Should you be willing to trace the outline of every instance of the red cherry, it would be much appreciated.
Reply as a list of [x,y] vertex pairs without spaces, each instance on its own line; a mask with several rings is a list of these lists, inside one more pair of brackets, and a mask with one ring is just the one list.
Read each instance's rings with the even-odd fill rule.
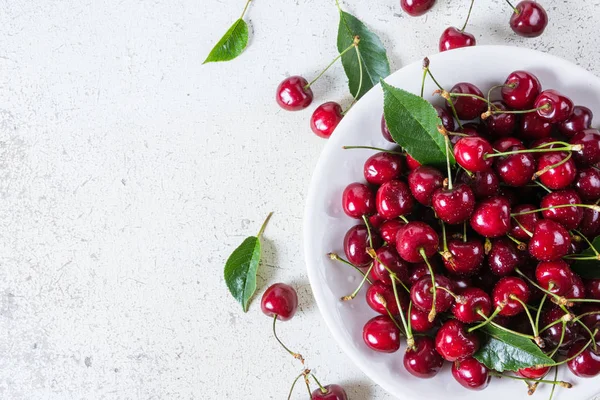
[[409,276],[408,280],[410,286],[413,286],[418,280],[424,276],[430,276],[430,272],[427,265],[423,262],[424,263],[412,264],[411,268],[409,272]]
[[530,295],[530,291],[526,283],[522,279],[515,277],[502,277],[496,284],[493,290],[492,295],[494,306],[497,307],[502,306],[505,302],[505,304],[499,314],[500,315],[509,317],[514,316],[524,311],[523,306],[518,301],[511,298],[511,296],[515,296],[524,303],[528,302]]
[[[540,218],[539,212],[534,213],[518,215],[513,218],[519,223],[512,224],[510,232],[511,236],[519,240],[527,241],[530,239],[530,235],[526,232],[532,233],[536,225]],[[518,205],[513,208],[513,213],[518,214],[522,212],[537,210],[539,207],[529,204],[521,204],[523,205]]]
[[545,119],[541,117],[536,113],[531,112],[523,115],[519,122],[517,131],[520,138],[528,140],[537,140],[546,138],[550,136],[552,132],[553,125]]
[[531,179],[536,171],[536,164],[533,155],[529,153],[520,153],[506,156],[507,157],[498,157],[495,163],[495,170],[501,181],[510,186],[517,187],[521,187],[530,183]]
[[307,87],[308,83],[306,79],[300,76],[292,76],[283,80],[277,88],[276,97],[277,103],[284,109],[290,111],[296,111],[304,109],[310,105],[313,99],[313,93],[310,87]]
[[[498,114],[493,114],[484,120],[489,135],[493,137],[507,137],[512,135],[515,129],[517,121],[517,115],[509,113],[502,113]],[[506,104],[500,101],[496,101],[492,103],[495,108],[499,110],[505,111],[509,110]]]
[[592,111],[588,108],[583,106],[575,106],[573,109],[573,114],[569,118],[557,125],[557,127],[560,133],[569,138],[573,137],[577,133],[583,130],[591,128],[591,126],[593,115]]
[[536,37],[541,35],[545,29],[548,23],[548,18],[545,10],[540,4],[534,1],[524,0],[516,5],[516,10],[511,16],[510,21],[510,25],[513,31],[517,34],[524,37]]
[[403,363],[407,371],[416,377],[425,379],[434,377],[441,369],[444,361],[440,355],[436,351],[434,341],[430,338],[425,336],[415,338],[415,349],[408,348],[404,356]]
[[[579,324],[570,322],[564,325],[565,330],[563,335],[563,326],[562,322],[558,322],[542,332],[542,337],[548,345],[555,347],[562,341],[561,349],[569,348],[579,336]],[[555,322],[560,320],[565,316],[565,312],[557,306],[552,306],[542,311],[541,322],[541,326],[547,326]]]
[[456,381],[466,388],[473,390],[482,390],[487,387],[491,379],[488,368],[473,357],[470,357],[463,360],[455,361],[452,366],[452,374]]
[[284,321],[290,320],[294,316],[298,306],[298,298],[295,289],[290,286],[283,283],[277,283],[270,286],[264,293],[261,300],[261,309],[264,314],[271,317],[277,316],[277,320]]
[[505,137],[495,141],[492,145],[495,150],[499,152],[505,152],[521,150],[527,149],[526,148],[522,141],[514,137]]
[[[383,283],[384,282],[377,281],[370,286],[366,293],[366,303],[376,312],[383,315],[387,315],[386,306],[392,315],[399,315],[399,310],[392,287]],[[403,308],[407,307],[408,302],[406,296],[403,292],[398,291],[399,298],[401,305]]]
[[476,207],[471,217],[470,223],[472,228],[478,233],[485,237],[497,237],[502,236],[509,232],[511,227],[510,204],[508,200],[502,196],[495,196],[480,202]]
[[402,9],[408,14],[413,17],[420,16],[424,14],[432,8],[435,3],[435,0],[400,0],[400,4]]
[[[482,113],[486,110],[487,106],[484,101],[474,97],[466,96],[461,96],[457,97],[451,97],[451,101],[456,111],[458,118],[462,120],[472,120],[480,117]],[[464,82],[455,84],[449,93],[475,95],[481,97],[485,97],[478,87],[470,83]],[[449,104],[447,107],[451,111]]]
[[578,206],[559,208],[551,208],[561,205],[575,204],[573,205],[581,204],[581,200],[575,191],[568,189],[549,193],[543,197],[540,204],[540,208],[550,208],[550,209],[542,211],[542,216],[546,219],[552,220],[559,223],[568,230],[576,229],[579,225],[583,217],[583,208]]
[[589,208],[583,208],[583,217],[579,227],[580,232],[587,237],[593,237],[597,236],[600,232],[600,212]]
[[349,400],[345,391],[340,385],[335,384],[332,384],[324,386],[325,392],[320,388],[318,388],[312,392],[311,400]]
[[499,276],[506,276],[512,274],[517,266],[518,266],[521,260],[519,253],[511,240],[506,238],[493,239],[491,249],[488,255],[488,262],[491,272]]
[[442,173],[435,168],[428,166],[421,166],[409,172],[408,179],[408,184],[411,192],[415,199],[420,203],[427,206],[431,205],[433,193],[439,188],[443,186],[444,177]]
[[523,368],[518,370],[518,374],[523,377],[526,378],[534,380],[540,379],[544,377],[549,371],[551,367],[542,367],[538,368],[532,367],[530,368]]
[[535,226],[532,237],[529,243],[529,251],[532,256],[541,261],[551,261],[556,260],[568,254],[571,243],[571,238],[567,230],[560,224],[551,220],[540,220]]
[[[573,159],[569,159],[558,166],[551,168],[539,176],[539,180],[546,186],[551,189],[563,189],[570,185],[575,179],[577,171]],[[538,158],[538,171],[545,171],[545,169],[557,164],[562,161],[567,157],[567,154],[563,152],[550,153],[546,153]]]
[[394,248],[389,246],[384,246],[376,251],[377,257],[373,262],[373,274],[382,282],[387,285],[392,285],[392,280],[389,270],[396,274],[399,279],[405,283],[408,279],[408,264],[403,260],[400,257]]
[[579,377],[588,378],[594,377],[600,374],[600,354],[594,352],[591,346],[589,346],[580,354],[576,356],[587,344],[587,340],[583,339],[573,344],[567,355],[568,359],[574,358],[566,363],[567,364],[572,373]]
[[378,214],[374,214],[370,216],[369,215],[368,219],[370,226],[376,228],[378,228],[387,220]]
[[428,318],[428,312],[422,311],[415,307],[411,307],[409,318],[410,319],[411,329],[415,332],[426,332],[432,329],[435,324],[435,320],[430,322]]
[[478,313],[482,312],[486,317],[490,315],[492,306],[490,297],[481,289],[477,288],[467,288],[461,292],[460,296],[452,307],[452,312],[456,319],[464,323],[474,323],[485,319]]
[[342,205],[344,210],[347,215],[353,218],[360,219],[364,215],[370,215],[375,213],[375,195],[367,185],[355,182],[348,185],[345,189],[342,195]]
[[403,221],[394,219],[395,220],[387,220],[380,226],[379,231],[381,236],[385,242],[395,246],[397,234],[400,228],[402,228],[405,224]]
[[400,332],[398,328],[389,316],[385,315],[381,315],[373,318],[366,323],[363,329],[363,339],[367,346],[373,350],[386,353],[392,353],[396,351],[400,348]]
[[536,76],[526,71],[513,71],[507,78],[501,91],[502,98],[505,104],[512,109],[521,110],[525,110],[533,108],[535,100],[541,91],[542,86]]
[[478,239],[471,239],[465,242],[463,240],[455,239],[450,239],[447,244],[451,257],[443,259],[445,267],[452,273],[460,275],[472,275],[478,271],[485,257],[483,244]]
[[546,262],[540,262],[537,267],[535,272],[536,280],[541,287],[557,295],[561,296],[567,293],[572,286],[573,277],[573,273],[567,263],[561,260]]
[[364,176],[368,183],[375,185],[381,185],[386,182],[399,178],[402,173],[402,157],[398,155],[385,152],[379,152],[368,158],[364,165]]
[[581,309],[581,315],[588,314],[582,317],[581,320],[590,331],[593,332],[598,328],[598,332],[595,336],[596,341],[600,339],[600,305],[596,304],[584,304]]
[[[428,312],[432,309],[433,303],[433,288],[431,278],[431,276],[422,276],[411,288],[410,296],[413,303],[413,306],[424,312]],[[452,289],[452,282],[447,278],[443,276],[435,276],[436,288],[436,312],[440,313],[448,310],[452,306],[453,298],[447,291],[439,288],[440,286],[450,290]]]
[[479,349],[480,343],[479,339],[476,333],[468,333],[465,325],[457,320],[447,320],[442,326],[436,335],[435,342],[436,350],[445,360],[450,361],[462,360],[471,356]]
[[449,224],[459,224],[469,219],[475,207],[475,197],[470,187],[464,184],[459,184],[450,189],[439,188],[433,193],[432,202],[433,208],[438,218]]
[[447,27],[443,32],[440,38],[439,43],[439,51],[442,52],[458,48],[467,47],[476,45],[476,41],[475,36],[471,34],[454,27]]
[[552,89],[542,91],[535,101],[534,106],[537,110],[538,115],[552,123],[559,123],[564,121],[571,116],[574,106],[573,102],[567,97]]
[[585,287],[582,279],[577,274],[573,273],[571,286],[564,296],[569,299],[585,299]]
[[387,126],[387,124],[385,120],[385,116],[383,115],[382,114],[381,121],[381,131],[383,136],[386,140],[390,142],[395,143],[394,139],[393,139],[389,130]]
[[478,137],[463,137],[458,141],[454,147],[454,155],[458,163],[465,169],[471,172],[479,172],[488,170],[493,165],[493,158],[485,158],[485,156],[494,152],[494,150],[490,144],[485,139]]
[[[459,129],[459,132],[468,137],[484,137],[483,128],[480,124],[472,123],[473,122],[464,124],[463,123],[463,127]],[[452,145],[455,145],[461,138],[466,136],[451,135],[450,138]]]
[[414,200],[406,183],[398,180],[392,180],[383,184],[378,190],[376,196],[376,204],[377,212],[386,219],[391,219],[408,214],[411,212],[414,205]]
[[411,170],[411,171],[421,166],[421,163],[420,163],[409,154],[407,154],[406,157],[406,162],[409,170]]
[[472,177],[465,173],[460,175],[460,181],[470,186],[476,198],[480,200],[488,198],[497,195],[499,190],[500,184],[498,176],[491,170],[479,172],[474,173]]
[[456,274],[450,277],[452,281],[455,293],[458,294],[462,294],[463,291],[473,286],[472,277],[468,276],[456,275]]
[[576,176],[574,184],[576,189],[579,196],[585,200],[596,201],[600,196],[600,171],[597,169],[592,167],[579,170]]
[[439,239],[437,234],[433,228],[422,222],[414,221],[406,224],[404,228],[399,231],[396,241],[397,250],[399,255],[405,260],[411,263],[423,262],[422,250],[429,259],[438,251],[439,243]]
[[569,143],[573,145],[582,145],[582,149],[579,151],[574,151],[573,156],[578,165],[587,166],[593,165],[600,162],[600,131],[593,129],[586,129],[575,134],[571,139]]
[[[363,225],[356,225],[348,230],[344,238],[344,249],[346,257],[350,263],[358,267],[367,267],[372,261],[372,259],[366,250],[370,245],[367,228]],[[373,242],[373,247],[376,249],[381,246],[381,238],[375,232],[371,232],[371,238]]]
[[343,111],[340,105],[335,102],[326,102],[317,107],[313,113],[310,120],[310,125],[313,132],[318,136],[324,138],[329,138],[343,117]]
[[585,286],[586,294],[587,297],[593,299],[600,300],[600,279],[590,279],[585,282]]
[[433,106],[436,111],[441,121],[443,126],[446,130],[450,132],[454,132],[456,129],[456,127],[454,119],[451,113],[446,109],[438,106]]

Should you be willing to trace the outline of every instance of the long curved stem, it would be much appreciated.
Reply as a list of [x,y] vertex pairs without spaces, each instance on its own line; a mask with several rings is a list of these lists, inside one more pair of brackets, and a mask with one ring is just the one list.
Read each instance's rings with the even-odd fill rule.
[[305,371],[297,376],[293,382],[292,386],[291,387],[288,395],[287,400],[290,400],[293,393],[294,388],[297,382],[301,377],[305,375]]
[[291,355],[295,358],[299,360],[303,364],[304,364],[304,360],[301,354],[292,351],[281,341],[277,335],[276,330],[277,315],[274,315],[272,327],[273,333],[275,338],[282,347]]
[[432,307],[428,316],[429,322],[433,322],[437,314],[436,309],[436,303],[437,291],[435,279],[435,275],[432,267],[423,248],[419,248],[419,252],[424,261],[428,267],[431,276],[432,286],[432,295],[433,299],[432,303]]
[[364,272],[358,267],[346,260],[339,256],[338,254],[334,253],[328,253],[327,256],[332,260],[338,261],[349,266],[353,268],[358,272],[364,277],[366,277],[368,283],[372,285],[372,281],[369,278],[367,274]]
[[461,27],[461,32],[465,32],[463,31],[465,30],[469,20],[473,6],[474,2],[474,0],[471,0],[471,2],[468,13],[467,17],[462,28]]
[[401,155],[405,156],[406,154],[402,152],[394,151],[376,147],[368,146],[344,146],[341,148],[346,149],[367,149],[372,150],[389,153],[390,154]]
[[319,79],[320,79],[327,70],[337,62],[340,58],[354,47],[356,47],[354,43],[348,47],[344,50],[329,63],[324,70],[323,70],[318,74],[316,78],[315,78],[309,83],[305,86],[305,89],[310,87],[312,85]]

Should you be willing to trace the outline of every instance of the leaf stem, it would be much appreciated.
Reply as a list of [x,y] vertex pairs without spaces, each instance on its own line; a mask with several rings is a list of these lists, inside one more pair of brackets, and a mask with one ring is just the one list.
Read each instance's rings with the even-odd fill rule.
[[277,315],[274,315],[272,327],[273,333],[275,338],[282,347],[291,355],[296,359],[297,359],[303,364],[304,364],[304,360],[301,354],[292,351],[281,341],[277,335],[276,330]]
[[323,70],[309,83],[303,88],[307,89],[317,81],[317,80],[321,78],[326,71],[337,62],[340,58],[354,47],[357,46],[353,42],[349,47],[344,50],[329,63],[324,70]]
[[460,31],[463,32],[465,30],[470,17],[474,2],[474,0],[471,0],[471,3],[469,9],[468,14],[463,26]]
[[344,146],[341,148],[346,149],[367,149],[384,152],[391,154],[400,155],[405,156],[406,154],[402,152],[394,151],[376,147],[366,146]]
[[257,238],[260,238],[262,235],[267,225],[273,214],[273,212],[270,212],[264,221],[257,235]]
[[246,12],[248,8],[250,3],[253,0],[247,0],[247,1],[244,8],[242,13],[240,17],[240,19],[243,19]]

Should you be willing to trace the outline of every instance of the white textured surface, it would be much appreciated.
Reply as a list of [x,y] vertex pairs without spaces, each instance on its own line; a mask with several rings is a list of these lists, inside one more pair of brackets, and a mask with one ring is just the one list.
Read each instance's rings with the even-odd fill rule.
[[[287,358],[270,335],[270,320],[262,316],[256,300],[245,315],[229,295],[222,280],[222,266],[229,252],[248,234],[254,234],[268,211],[277,212],[266,232],[265,263],[259,273],[259,290],[276,281],[290,282],[298,288],[302,306],[296,319],[280,325],[281,336],[305,355],[323,381],[344,383],[352,400],[391,399],[351,365],[332,340],[311,298],[302,255],[302,214],[309,178],[324,142],[308,130],[309,112],[285,113],[273,102],[274,88],[288,74],[315,75],[335,54],[337,14],[333,1],[254,1],[248,12],[252,38],[246,53],[231,63],[200,66],[209,50],[240,12],[244,0],[156,1],[12,1],[3,1],[0,16],[0,336],[0,399],[283,399],[298,369],[294,360]],[[477,1],[469,29],[481,44],[516,44],[551,52],[600,74],[596,18],[600,1],[544,1],[552,22],[541,38],[528,40],[515,37],[506,25],[510,12],[502,1]],[[396,0],[373,2],[351,1],[345,6],[379,33],[388,48],[393,70],[437,50],[437,36],[447,24],[461,25],[468,1],[441,0],[428,16],[414,20],[401,14]],[[315,87],[316,105],[325,100],[349,101],[341,66],[334,67]],[[306,398],[300,386],[296,398]]]

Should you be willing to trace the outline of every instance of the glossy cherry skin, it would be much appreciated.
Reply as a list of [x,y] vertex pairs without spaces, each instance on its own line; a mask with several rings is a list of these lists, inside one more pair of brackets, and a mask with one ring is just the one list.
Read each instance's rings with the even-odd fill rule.
[[525,110],[533,108],[535,100],[541,92],[541,84],[536,76],[526,71],[513,71],[507,78],[501,91],[502,98],[505,104],[512,109],[521,110]]
[[559,223],[568,230],[576,229],[579,225],[583,217],[583,208],[575,206],[570,207],[552,208],[553,207],[571,204],[580,204],[582,203],[580,198],[574,190],[566,189],[567,190],[556,191],[548,194],[543,197],[540,204],[540,208],[550,208],[552,209],[542,211],[542,216],[546,219],[552,220]]
[[452,374],[456,381],[466,388],[472,390],[482,390],[487,387],[491,379],[488,368],[473,357],[470,357],[463,360],[455,361],[452,366]]
[[390,133],[385,120],[385,116],[383,115],[382,114],[381,121],[381,129],[382,135],[386,140],[390,142],[395,143],[395,142]]
[[438,169],[430,166],[421,166],[409,172],[408,179],[408,184],[413,197],[420,203],[427,206],[431,206],[433,194],[435,191],[443,186],[444,176]]
[[277,316],[277,320],[284,321],[290,320],[295,314],[298,306],[298,299],[296,291],[293,287],[283,283],[277,283],[270,286],[264,293],[261,300],[261,309],[264,314],[270,317]]
[[535,274],[536,280],[541,287],[557,295],[561,296],[571,289],[573,277],[573,273],[567,263],[561,260],[555,260],[557,261],[544,262],[540,262],[536,268]]
[[523,115],[519,121],[517,131],[520,138],[528,140],[537,140],[547,138],[551,135],[553,126],[553,124],[542,118],[536,113],[528,113]]
[[317,107],[313,113],[310,120],[310,125],[313,132],[318,136],[324,138],[329,138],[343,117],[343,111],[340,105],[335,102],[326,102]]
[[450,239],[447,244],[451,256],[443,259],[446,269],[455,274],[468,276],[477,272],[482,264],[485,255],[483,244],[477,239],[472,238],[466,242],[458,239]]
[[600,196],[600,171],[595,168],[586,168],[584,169],[580,169],[577,173],[574,184],[578,194],[582,199],[592,201],[596,201]]
[[406,162],[409,170],[411,170],[411,171],[421,166],[421,163],[420,163],[409,154],[407,154],[406,157]]
[[516,277],[502,277],[496,284],[492,292],[492,296],[494,307],[500,307],[505,301],[506,303],[499,313],[499,315],[510,317],[518,314],[524,311],[523,305],[516,300],[510,298],[513,294],[524,303],[528,302],[530,295],[530,291],[525,281]]
[[[513,218],[518,222],[514,222],[511,226],[510,235],[519,240],[524,241],[528,241],[530,238],[529,234],[525,231],[532,233],[537,223],[540,219],[540,215],[539,211],[534,213],[518,215]],[[516,214],[523,212],[536,210],[540,207],[530,204],[522,204],[514,207],[512,211],[515,215]]]
[[593,299],[600,300],[600,279],[590,279],[585,282],[585,286],[586,296],[589,298]]
[[568,353],[566,358],[576,357],[567,363],[567,364],[572,373],[579,377],[590,378],[597,376],[600,372],[600,354],[594,352],[591,346],[589,346],[579,355],[575,357],[576,354],[587,345],[587,339],[582,339],[573,344]]
[[504,152],[522,150],[526,148],[522,141],[514,137],[504,137],[506,138],[501,138],[492,143],[493,148],[499,152]]
[[600,232],[600,212],[589,208],[583,208],[583,217],[579,227],[580,232],[587,237],[593,237],[597,236]]
[[476,45],[476,41],[475,36],[467,32],[462,31],[455,27],[447,27],[442,33],[440,37],[439,44],[439,51],[442,52],[458,48],[474,46]]
[[[383,315],[387,315],[386,306],[392,315],[399,315],[399,310],[392,287],[376,280],[369,288],[366,293],[366,303],[376,312]],[[406,307],[408,303],[406,296],[404,292],[398,291],[399,298],[402,308]]]
[[[561,337],[563,334],[563,326],[562,322],[559,322],[542,332],[542,339],[550,346],[555,347],[560,343]],[[540,324],[542,326],[547,326],[556,321],[560,320],[565,316],[565,312],[557,306],[551,306],[542,312]],[[575,323],[569,322],[565,325],[565,331],[561,346],[561,349],[569,348],[579,336],[579,325]]]
[[513,273],[515,269],[520,263],[521,259],[515,246],[511,240],[506,238],[493,239],[491,249],[488,254],[488,264],[492,273],[499,276],[507,276]]
[[568,231],[561,225],[553,220],[539,220],[534,229],[533,235],[529,243],[529,251],[532,256],[541,261],[554,261],[568,254],[571,243],[571,238]]
[[564,296],[569,299],[585,299],[585,287],[582,279],[577,274],[573,273],[571,286]]
[[482,313],[486,316],[490,316],[492,305],[490,297],[481,289],[472,287],[463,290],[455,303],[452,307],[452,312],[456,319],[464,323],[474,323],[485,319],[478,313]]
[[584,147],[579,151],[572,152],[577,164],[583,166],[589,166],[600,162],[600,131],[593,129],[587,129],[577,133],[570,139],[569,143],[573,145],[581,145]]
[[415,307],[411,307],[409,318],[410,319],[411,329],[415,332],[426,332],[432,329],[435,325],[435,320],[430,322],[428,318],[428,312],[422,311]]
[[469,177],[466,173],[460,175],[460,181],[470,186],[477,200],[485,199],[497,195],[499,191],[500,183],[498,176],[491,170],[473,173],[473,177]]
[[470,224],[473,229],[482,236],[491,238],[496,237],[503,236],[508,233],[511,227],[510,212],[510,203],[504,196],[496,196],[482,201],[476,205],[475,209],[471,217]]
[[437,106],[433,106],[436,111],[441,121],[443,126],[447,131],[452,132],[456,131],[456,125],[453,117],[450,111],[444,108]]
[[417,221],[407,223],[404,228],[399,231],[396,241],[396,247],[399,255],[408,262],[413,263],[423,262],[423,257],[420,251],[424,252],[426,257],[430,258],[438,251],[439,243],[439,238],[435,230],[425,223]]
[[[485,125],[487,129],[487,133],[491,136],[497,138],[511,136],[515,129],[517,122],[517,114],[505,113],[503,114],[493,114],[484,120]],[[496,101],[492,103],[497,110],[507,111],[508,107],[502,101]]]
[[458,184],[451,189],[440,188],[435,191],[432,198],[432,206],[438,218],[449,224],[459,224],[469,219],[475,207],[475,197],[470,187],[464,184]]
[[537,1],[524,0],[517,4],[516,7],[517,12],[514,11],[510,19],[510,25],[513,31],[517,34],[524,37],[536,37],[541,35],[545,29],[548,23],[548,17],[544,8]]
[[517,187],[521,187],[530,183],[534,173],[536,172],[536,163],[532,154],[526,153],[520,153],[498,158],[495,163],[495,170],[501,181],[510,186]]
[[408,214],[411,212],[414,205],[414,200],[407,184],[399,180],[392,180],[383,184],[378,190],[376,194],[376,203],[377,212],[386,219],[391,219]]
[[387,220],[381,224],[379,228],[379,232],[383,240],[387,243],[391,245],[395,246],[397,234],[400,228],[402,228],[405,224],[403,221],[396,219],[392,220]]
[[408,281],[409,281],[409,285],[412,286],[424,276],[430,276],[430,272],[426,264],[423,262],[424,263],[413,264],[409,272],[409,276]]
[[363,339],[367,346],[373,350],[386,353],[392,353],[396,351],[400,348],[400,331],[389,316],[385,315],[381,315],[373,318],[366,323],[363,329]]
[[571,116],[574,106],[573,102],[567,97],[552,89],[547,89],[549,90],[542,91],[534,103],[534,108],[538,109],[536,114],[554,124],[564,121]]
[[[558,166],[553,167],[539,176],[539,181],[552,190],[563,189],[570,185],[575,179],[577,171],[573,160],[572,158]],[[567,156],[567,154],[563,152],[553,152],[549,153],[546,153],[538,158],[538,163],[537,170],[542,171],[564,160]]]
[[533,367],[529,368],[523,368],[518,370],[518,375],[522,376],[522,377],[534,380],[539,379],[540,379],[546,375],[549,371],[551,367],[546,367],[536,368]]
[[598,328],[598,332],[595,336],[596,341],[600,339],[600,305],[596,304],[584,304],[581,308],[580,315],[587,314],[580,319],[590,331],[593,332]]
[[[482,100],[472,97],[467,97],[461,96],[459,97],[451,97],[451,101],[453,104],[459,119],[464,120],[472,120],[480,117],[487,107],[486,103]],[[476,95],[484,98],[484,96],[480,89],[471,83],[461,82],[454,85],[450,92],[451,93]],[[447,105],[447,109],[451,112],[452,111],[449,105]]]
[[420,16],[424,14],[432,8],[435,3],[435,0],[400,0],[400,4],[402,9],[408,14],[413,17]]
[[331,384],[324,386],[325,392],[322,391],[321,388],[318,388],[312,392],[311,400],[349,400],[346,393],[342,386],[335,384]]
[[457,161],[462,167],[471,172],[479,172],[489,170],[493,163],[493,158],[484,158],[488,154],[492,154],[494,150],[488,141],[479,137],[463,137],[458,141],[454,147],[454,155]]
[[[413,303],[413,306],[424,312],[428,312],[431,310],[433,303],[433,294],[431,276],[422,276],[411,288],[410,296]],[[452,306],[453,298],[448,292],[442,289],[439,289],[439,287],[444,287],[452,291],[452,282],[447,278],[441,275],[435,277],[436,285],[438,288],[436,290],[436,312],[440,313],[448,310]]]
[[437,352],[446,360],[451,362],[464,359],[470,357],[479,349],[480,341],[476,333],[468,333],[467,328],[462,322],[455,320],[447,320],[442,326],[436,335],[435,344]]
[[577,133],[586,129],[592,128],[591,127],[593,117],[593,113],[589,108],[582,106],[575,106],[572,114],[569,118],[557,125],[559,132],[563,135],[569,138],[573,137]]
[[346,215],[357,219],[361,219],[363,215],[370,215],[375,213],[375,196],[371,189],[365,184],[355,182],[348,185],[345,189],[342,195],[342,206]]
[[298,111],[304,109],[310,105],[313,99],[313,93],[310,87],[306,87],[308,84],[307,80],[300,76],[292,76],[283,80],[277,88],[276,96],[276,100],[280,107],[289,111]]
[[402,165],[403,161],[401,156],[385,152],[379,152],[368,158],[364,165],[364,175],[367,182],[376,185],[381,185],[389,181],[399,178],[403,171]]
[[391,270],[401,281],[406,282],[408,279],[408,263],[401,259],[394,247],[388,246],[383,246],[376,251],[378,257],[373,262],[373,275],[377,277],[382,282],[387,285],[392,285],[392,279],[387,269]]
[[[367,248],[371,246],[368,237],[368,231],[365,225],[356,225],[348,230],[344,238],[344,250],[347,260],[352,264],[358,267],[367,267],[373,260],[367,252]],[[371,232],[371,238],[373,242],[373,247],[376,249],[380,247],[382,243],[380,236],[376,232]]]
[[441,370],[444,361],[435,349],[434,339],[424,336],[415,338],[415,349],[408,349],[405,354],[403,359],[403,363],[406,370],[414,376],[424,379],[432,378]]

